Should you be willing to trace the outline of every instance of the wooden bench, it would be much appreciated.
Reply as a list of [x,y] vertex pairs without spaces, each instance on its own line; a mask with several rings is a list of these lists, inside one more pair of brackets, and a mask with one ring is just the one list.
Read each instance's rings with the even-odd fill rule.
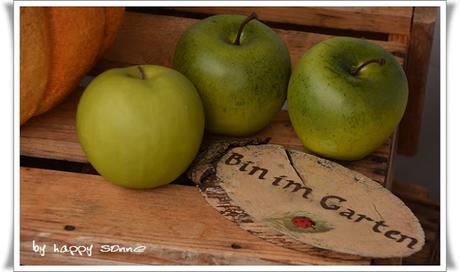
[[[225,219],[205,202],[197,189],[183,176],[172,184],[157,189],[140,191],[125,189],[111,184],[98,175],[88,162],[79,144],[75,129],[75,112],[82,87],[54,110],[32,119],[21,128],[20,137],[21,168],[20,173],[21,204],[20,264],[275,264],[360,264],[399,263],[400,260],[375,260],[325,251],[304,253],[276,246],[251,235]],[[293,65],[313,45],[332,36],[348,36],[363,37],[382,46],[391,52],[405,68],[410,84],[410,97],[408,109],[399,130],[400,153],[413,154],[416,149],[416,139],[420,126],[424,92],[436,8],[253,8],[228,7],[222,8],[203,7],[197,8],[175,7],[171,8],[130,8],[115,42],[89,75],[94,76],[109,68],[147,63],[170,66],[178,38],[190,25],[211,14],[231,13],[248,14],[255,10],[261,19],[274,29],[286,43],[290,50]],[[361,161],[341,163],[390,188],[393,156],[396,150],[396,136],[392,138],[378,150]],[[270,136],[273,143],[300,150],[305,150],[291,127],[287,112],[281,111],[269,126],[256,135],[262,137]],[[92,256],[72,256],[48,252],[44,258],[32,251],[32,240],[37,243],[77,245],[94,245],[95,249]],[[146,246],[145,253],[102,253],[95,250],[104,244],[124,246]]]

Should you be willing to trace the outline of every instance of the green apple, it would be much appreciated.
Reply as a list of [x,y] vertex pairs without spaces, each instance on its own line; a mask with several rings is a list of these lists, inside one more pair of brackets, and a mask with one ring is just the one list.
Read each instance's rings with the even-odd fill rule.
[[384,49],[362,39],[343,37],[338,37],[323,41],[312,48],[300,59],[291,77],[288,92],[288,109],[291,122],[297,134],[306,148],[325,157],[342,160],[354,160],[361,159],[375,150],[385,142],[392,133],[402,118],[406,107],[408,96],[408,83],[404,72],[401,66],[392,55]]
[[275,32],[261,22],[253,19],[257,17],[253,14],[248,17],[237,15],[218,15],[206,18],[188,29],[181,37],[177,44],[174,59],[174,67],[185,75],[194,83],[201,97],[205,111],[206,121],[206,130],[212,133],[233,136],[245,136],[250,135],[264,128],[280,110],[286,98],[287,89],[290,73],[290,58],[289,53],[285,45]]
[[184,76],[175,70],[165,67],[150,65],[143,65],[124,68],[111,69],[97,76],[85,90],[79,102],[76,119],[77,132],[82,147],[89,161],[100,174],[108,180],[116,184],[131,188],[151,188],[166,184],[174,180],[186,170],[198,152],[204,131],[204,111],[198,94],[193,84]]

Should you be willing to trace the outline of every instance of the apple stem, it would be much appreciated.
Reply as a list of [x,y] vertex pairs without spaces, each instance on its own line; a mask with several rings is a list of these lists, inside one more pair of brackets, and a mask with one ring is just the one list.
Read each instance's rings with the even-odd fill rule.
[[369,64],[373,63],[377,63],[381,66],[385,64],[385,60],[386,59],[382,58],[371,59],[363,63],[357,67],[351,69],[351,74],[354,76],[356,76],[360,71],[362,69]]
[[137,66],[138,71],[138,75],[139,79],[144,80],[145,78],[145,74],[143,68],[141,66]]
[[243,30],[247,23],[254,19],[258,19],[257,14],[254,12],[252,12],[241,24],[239,29],[235,40],[233,44],[236,45],[240,45],[240,38]]

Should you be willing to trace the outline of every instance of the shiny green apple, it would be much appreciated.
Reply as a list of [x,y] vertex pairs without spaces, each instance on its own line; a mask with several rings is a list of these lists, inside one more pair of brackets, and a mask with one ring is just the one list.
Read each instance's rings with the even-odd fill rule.
[[393,132],[404,114],[408,97],[408,83],[404,72],[401,66],[391,54],[381,47],[361,39],[345,37],[338,37],[323,41],[312,48],[300,59],[291,77],[288,90],[288,109],[291,122],[297,134],[306,148],[325,157],[342,160],[354,160],[361,159],[375,150],[383,144]]
[[97,76],[89,85],[84,92],[79,102],[76,119],[77,132],[82,147],[89,161],[100,174],[108,180],[116,184],[131,188],[151,188],[166,184],[174,180],[186,170],[198,152],[204,130],[204,112],[200,98],[193,84],[184,76],[175,70],[165,67],[150,65],[142,65],[123,68],[111,69]]
[[205,111],[206,121],[206,130],[212,133],[234,136],[245,136],[250,135],[264,128],[280,110],[285,100],[290,73],[290,58],[289,53],[285,45],[278,35],[266,25],[255,19],[255,14],[248,17],[237,15],[215,15],[207,18],[190,27],[181,37],[177,44],[174,59],[174,67],[185,75],[193,82],[200,94]]

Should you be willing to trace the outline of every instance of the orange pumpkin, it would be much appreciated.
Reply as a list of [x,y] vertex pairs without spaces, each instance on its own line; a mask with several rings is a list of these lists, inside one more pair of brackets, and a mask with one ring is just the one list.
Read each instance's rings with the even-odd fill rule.
[[48,111],[64,99],[78,84],[81,79],[91,68],[102,54],[112,43],[121,24],[124,12],[124,8],[106,7],[22,7],[20,11],[20,106],[21,124],[25,123],[31,117]]

